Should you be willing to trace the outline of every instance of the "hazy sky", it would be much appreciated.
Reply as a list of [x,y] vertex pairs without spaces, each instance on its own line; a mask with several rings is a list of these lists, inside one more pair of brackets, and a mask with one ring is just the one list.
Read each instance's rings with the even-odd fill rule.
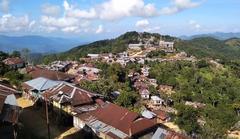
[[131,30],[154,32],[179,36],[180,35],[188,35],[213,32],[240,32],[240,0],[0,0],[0,33],[10,35],[33,35],[31,34],[48,36],[71,37],[81,37],[87,39],[96,39],[114,37],[127,31],[133,31]]

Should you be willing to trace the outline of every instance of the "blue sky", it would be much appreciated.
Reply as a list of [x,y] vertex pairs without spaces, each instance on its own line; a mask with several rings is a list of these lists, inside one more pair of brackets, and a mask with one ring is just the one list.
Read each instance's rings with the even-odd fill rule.
[[111,38],[128,31],[136,30],[137,31],[142,31],[155,32],[163,34],[168,34],[177,36],[216,32],[240,32],[240,18],[237,16],[240,15],[240,0],[0,0],[0,33],[8,35],[37,35],[76,38],[80,38],[88,40],[95,40],[105,38]]

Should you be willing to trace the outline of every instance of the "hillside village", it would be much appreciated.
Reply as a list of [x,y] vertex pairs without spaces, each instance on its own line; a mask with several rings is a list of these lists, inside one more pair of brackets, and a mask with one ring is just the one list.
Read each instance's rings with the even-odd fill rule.
[[[143,37],[138,38],[138,43],[129,43],[126,51],[118,53],[89,53],[85,56],[77,60],[61,60],[53,61],[48,64],[31,65],[19,57],[11,57],[7,58],[2,61],[9,69],[18,71],[22,74],[26,75],[18,85],[12,86],[6,83],[8,79],[1,78],[0,87],[0,117],[2,124],[0,134],[3,128],[5,136],[23,136],[21,127],[18,123],[25,122],[21,115],[26,116],[26,111],[41,115],[39,118],[43,120],[45,133],[51,138],[64,138],[75,134],[87,138],[120,139],[132,138],[147,139],[178,139],[199,138],[198,133],[200,131],[190,129],[187,131],[177,125],[180,123],[185,123],[185,121],[177,122],[174,120],[181,114],[175,104],[181,104],[190,109],[184,109],[184,111],[191,110],[195,112],[203,109],[210,104],[205,101],[201,101],[200,95],[192,96],[178,96],[180,90],[184,86],[178,85],[173,81],[166,81],[155,75],[162,74],[158,64],[163,64],[163,65],[179,63],[178,68],[191,67],[191,64],[199,66],[200,68],[209,67],[214,67],[214,70],[223,71],[227,69],[220,63],[218,59],[199,59],[192,55],[183,51],[179,51],[175,45],[176,41],[170,41],[163,38],[158,39],[153,36],[147,39]],[[69,128],[67,136],[61,135],[55,136],[53,128],[53,122]],[[194,123],[196,129],[208,122],[203,116],[192,118],[198,122]],[[216,107],[220,102],[212,100],[212,107]],[[30,124],[27,121],[29,128],[35,128],[34,122]],[[213,78],[208,75],[201,71],[202,75],[207,78]],[[196,82],[204,82],[202,78],[198,77]],[[229,134],[236,132],[229,129]],[[183,88],[187,91],[190,86]],[[179,80],[184,77],[175,77]],[[7,129],[11,129],[11,132],[7,132]],[[170,74],[167,78],[173,77]]]

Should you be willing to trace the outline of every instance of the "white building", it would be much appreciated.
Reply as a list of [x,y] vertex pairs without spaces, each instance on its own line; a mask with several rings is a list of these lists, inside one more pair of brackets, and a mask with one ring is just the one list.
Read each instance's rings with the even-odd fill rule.
[[151,100],[155,106],[158,106],[163,104],[164,102],[164,100],[157,96],[151,96]]
[[140,43],[141,44],[129,44],[128,47],[129,49],[134,50],[141,50],[141,46],[145,46],[144,45]]
[[88,54],[87,57],[90,57],[92,59],[98,59],[99,58],[99,54]]

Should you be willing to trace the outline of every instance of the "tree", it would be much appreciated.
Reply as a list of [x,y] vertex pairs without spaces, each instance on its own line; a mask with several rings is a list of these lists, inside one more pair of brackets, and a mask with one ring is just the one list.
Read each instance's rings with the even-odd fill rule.
[[21,57],[21,55],[20,51],[14,51],[11,53],[11,57]]
[[4,63],[0,62],[0,75],[2,76],[3,75],[8,71],[10,70],[8,68]]
[[128,107],[129,107],[133,106],[136,101],[136,97],[134,93],[132,92],[121,91],[121,93],[117,99],[116,102],[117,104],[127,108]]
[[4,60],[4,59],[8,58],[8,54],[4,52],[0,51],[0,61]]
[[177,118],[175,120],[176,124],[179,125],[180,128],[183,129],[190,135],[198,133],[200,133],[201,129],[201,128],[198,123],[197,120],[198,120],[199,112],[195,109],[190,106],[186,106],[182,104],[181,103],[178,107],[178,111]]
[[30,50],[27,48],[25,48],[21,50],[21,54],[24,60],[29,62],[30,60]]

